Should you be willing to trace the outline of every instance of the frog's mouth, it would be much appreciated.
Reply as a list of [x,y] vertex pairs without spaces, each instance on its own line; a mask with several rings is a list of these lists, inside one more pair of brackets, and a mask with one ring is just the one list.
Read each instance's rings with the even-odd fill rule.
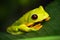
[[42,22],[38,21],[39,22],[36,22],[28,26],[28,27],[38,30],[42,27]]
[[41,21],[36,22],[29,25],[27,26],[30,28],[38,30],[41,28],[42,28],[42,23],[49,20],[50,18],[51,17],[46,17],[48,18],[44,19]]

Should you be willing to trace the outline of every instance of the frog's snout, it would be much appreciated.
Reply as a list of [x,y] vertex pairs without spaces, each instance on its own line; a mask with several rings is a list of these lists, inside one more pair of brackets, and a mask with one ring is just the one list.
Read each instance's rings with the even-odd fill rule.
[[51,20],[50,19],[50,17],[48,17],[44,20],[47,21]]

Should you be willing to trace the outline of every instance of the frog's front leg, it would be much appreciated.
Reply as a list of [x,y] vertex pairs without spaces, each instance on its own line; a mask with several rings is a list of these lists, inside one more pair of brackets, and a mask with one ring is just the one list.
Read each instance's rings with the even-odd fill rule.
[[23,25],[15,26],[11,26],[7,28],[7,32],[13,35],[24,34],[22,33],[27,32],[31,31],[30,28],[29,29],[26,25],[22,24]]
[[7,28],[7,32],[13,35],[16,35],[24,33],[18,30],[18,26],[11,26]]

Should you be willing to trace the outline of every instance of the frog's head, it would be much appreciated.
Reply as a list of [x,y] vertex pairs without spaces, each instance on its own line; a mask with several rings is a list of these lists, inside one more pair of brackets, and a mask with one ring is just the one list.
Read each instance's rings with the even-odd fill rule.
[[31,30],[36,31],[40,29],[42,27],[41,22],[43,22],[43,20],[48,21],[50,18],[48,14],[43,8],[41,5],[40,7],[32,10],[26,13],[25,16],[27,18],[22,17],[24,18],[24,21],[21,23],[24,23],[25,21],[26,26],[31,29]]

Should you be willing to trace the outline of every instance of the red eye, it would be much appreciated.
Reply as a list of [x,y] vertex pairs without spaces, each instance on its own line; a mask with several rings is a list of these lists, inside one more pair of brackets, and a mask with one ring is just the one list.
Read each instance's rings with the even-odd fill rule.
[[33,14],[32,17],[33,20],[35,20],[39,17],[35,14]]

